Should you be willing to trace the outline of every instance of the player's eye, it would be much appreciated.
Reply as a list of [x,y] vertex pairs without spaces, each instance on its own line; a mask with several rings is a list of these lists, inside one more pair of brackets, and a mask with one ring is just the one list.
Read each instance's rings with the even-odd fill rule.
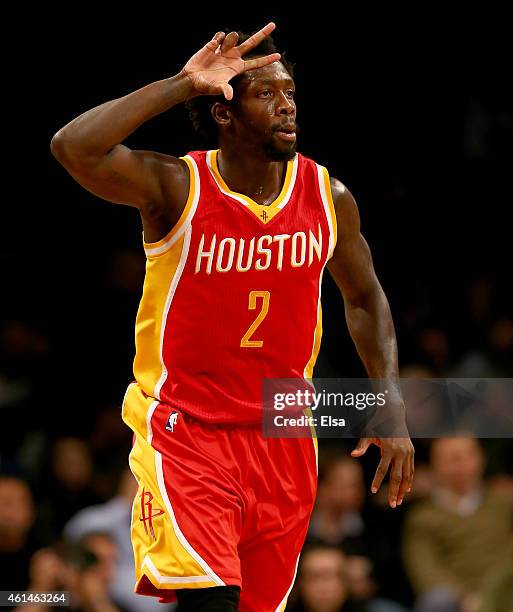
[[293,90],[287,90],[286,95],[290,98],[294,98],[295,94],[295,91]]
[[270,90],[265,90],[258,93],[258,97],[264,98],[269,97],[273,94],[272,93]]

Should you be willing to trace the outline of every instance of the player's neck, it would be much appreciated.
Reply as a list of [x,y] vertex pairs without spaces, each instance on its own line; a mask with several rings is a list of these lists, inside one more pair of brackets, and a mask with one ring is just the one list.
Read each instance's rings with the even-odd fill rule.
[[244,155],[239,151],[223,149],[218,152],[217,160],[219,171],[223,179],[231,190],[248,196],[260,204],[268,204],[275,200],[282,188],[286,170],[286,162],[269,160],[255,155]]

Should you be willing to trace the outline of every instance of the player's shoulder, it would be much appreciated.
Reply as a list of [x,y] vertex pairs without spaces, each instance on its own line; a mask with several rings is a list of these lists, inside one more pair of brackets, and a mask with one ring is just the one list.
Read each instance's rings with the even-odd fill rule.
[[353,204],[354,200],[351,193],[343,182],[337,178],[330,175],[330,186],[332,195],[334,202],[345,202]]
[[330,175],[329,178],[330,188],[335,212],[337,216],[342,215],[347,219],[348,216],[357,218],[359,217],[357,204],[351,192],[343,182],[336,177]]

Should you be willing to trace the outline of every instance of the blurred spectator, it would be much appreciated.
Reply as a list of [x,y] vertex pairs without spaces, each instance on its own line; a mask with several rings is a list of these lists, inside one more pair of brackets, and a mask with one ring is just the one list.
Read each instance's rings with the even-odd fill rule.
[[[71,593],[74,581],[73,570],[57,553],[57,552],[50,548],[45,548],[37,551],[32,557],[28,566],[30,579],[27,587],[27,591],[38,592],[61,591],[66,591]],[[16,608],[16,612],[48,612],[51,610],[59,610],[62,608],[47,605],[42,603],[35,603],[31,605],[26,605]],[[72,601],[71,605],[67,609],[71,612],[78,611],[81,609],[76,607],[76,602]]]
[[[30,560],[30,579],[29,590],[37,592],[64,591],[70,593],[70,604],[67,609],[73,612],[126,612],[125,608],[118,606],[109,595],[109,589],[114,575],[117,552],[115,544],[106,533],[90,533],[79,541],[70,551],[69,558],[62,558],[52,549],[40,549]],[[47,612],[51,610],[62,610],[60,607],[35,603],[19,607],[16,612]]]
[[365,485],[362,467],[356,460],[342,456],[330,462],[320,476],[316,506],[311,519],[309,531],[309,538],[326,544],[337,545],[345,545],[346,552],[365,555],[368,551],[368,538],[364,519],[362,514],[365,500]]
[[[391,513],[370,503],[366,495],[364,472],[361,464],[356,459],[338,454],[320,465],[318,494],[306,541],[311,544],[315,543],[340,547],[341,551],[347,554],[370,558],[380,594],[390,597],[392,594],[401,601],[407,601],[409,596],[409,588],[402,570],[400,558],[396,544],[400,526],[401,516],[399,512]],[[393,578],[393,590],[389,585]]]
[[349,595],[346,558],[338,548],[317,546],[304,550],[301,557],[296,584],[293,595],[297,595],[297,601],[290,606],[292,612],[335,612],[340,611],[349,612],[350,608],[344,605],[348,599]]
[[134,612],[151,612],[157,609],[163,612],[171,608],[161,604],[155,599],[138,595],[133,592],[134,584],[134,565],[133,552],[130,537],[130,528],[132,504],[137,490],[137,482],[128,468],[123,473],[120,480],[117,495],[105,504],[90,507],[82,510],[68,522],[64,529],[64,536],[70,542],[75,543],[90,533],[101,532],[109,535],[116,544],[118,554],[115,564],[115,572],[109,587],[109,591],[113,599],[121,604],[127,609]]
[[[405,609],[395,602],[388,600],[376,597],[377,590],[377,586],[373,578],[373,571],[372,562],[367,558],[360,556],[351,556],[347,558],[347,573],[351,600],[356,604],[359,604],[361,609],[367,612],[403,612]],[[393,587],[398,585],[391,585]]]
[[[351,561],[338,548],[326,546],[313,546],[304,550],[301,558],[295,590],[292,596],[290,608],[291,612],[403,612],[403,608],[393,602],[373,598],[372,587],[367,587],[366,581],[368,576],[363,579],[357,566],[351,571]],[[357,599],[351,597],[352,581],[358,573],[357,581],[360,589]]]
[[511,612],[513,609],[513,519],[512,522],[512,530],[510,544],[510,557],[503,566],[489,577],[477,599],[477,612]]
[[76,553],[75,561],[78,569],[75,579],[73,593],[85,611],[92,610],[101,610],[105,612],[113,612],[125,610],[120,606],[116,604],[108,594],[115,574],[118,551],[115,543],[108,534],[100,532],[86,534],[80,541]]
[[463,599],[477,592],[488,576],[499,569],[509,557],[509,527],[513,510],[513,498],[501,495],[489,489],[482,478],[485,465],[484,453],[475,438],[441,438],[432,442],[431,461],[435,476],[435,486],[430,499],[420,502],[407,512],[403,543],[403,551],[406,568],[418,597],[416,610],[423,612],[435,612],[458,611]]
[[40,508],[41,518],[49,532],[55,538],[59,537],[64,524],[81,509],[101,501],[93,488],[93,468],[89,449],[85,442],[77,438],[59,438],[53,445],[51,459],[51,473],[39,493],[42,498]]
[[29,559],[41,544],[37,541],[32,530],[35,520],[35,512],[32,494],[26,482],[19,478],[7,475],[0,475],[0,565],[1,569],[0,576],[1,585],[0,590],[12,589],[17,590],[23,590],[27,587],[29,580]]

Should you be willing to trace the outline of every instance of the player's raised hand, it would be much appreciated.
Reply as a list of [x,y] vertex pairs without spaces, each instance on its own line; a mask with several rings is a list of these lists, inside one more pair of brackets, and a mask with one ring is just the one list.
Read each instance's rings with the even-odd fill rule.
[[190,58],[182,70],[183,74],[189,79],[197,95],[218,95],[223,94],[227,100],[231,100],[233,96],[233,89],[229,83],[230,79],[243,72],[265,66],[279,60],[281,54],[275,53],[246,61],[241,57],[255,47],[275,29],[275,24],[271,22],[251,36],[248,40],[237,46],[238,34],[232,31],[228,34],[221,32],[216,33],[212,40]]

